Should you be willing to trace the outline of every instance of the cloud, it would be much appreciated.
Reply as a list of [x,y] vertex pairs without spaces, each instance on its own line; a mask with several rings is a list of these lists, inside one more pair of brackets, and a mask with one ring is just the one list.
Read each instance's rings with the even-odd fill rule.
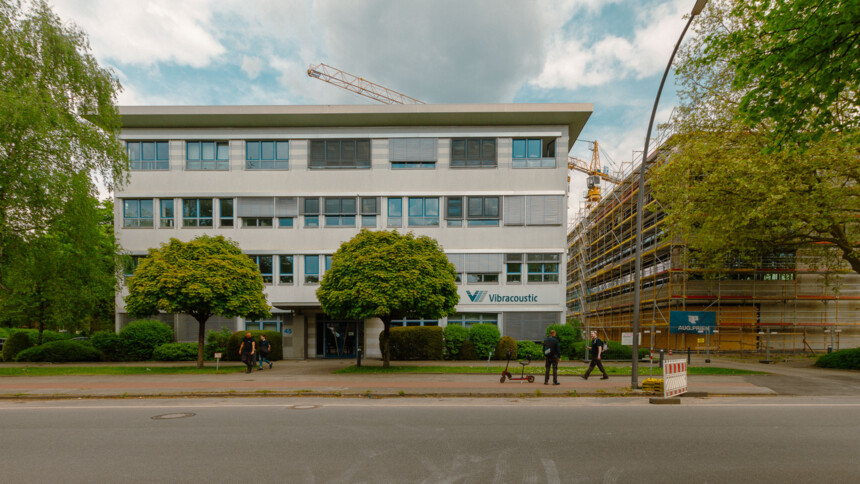
[[258,77],[263,67],[263,61],[259,58],[245,55],[243,58],[241,68],[248,76],[252,80]]

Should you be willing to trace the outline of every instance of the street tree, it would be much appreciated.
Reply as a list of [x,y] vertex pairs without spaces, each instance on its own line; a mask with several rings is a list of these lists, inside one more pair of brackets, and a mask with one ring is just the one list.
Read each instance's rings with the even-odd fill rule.
[[[26,240],[46,231],[51,221],[73,193],[72,179],[83,173],[92,187],[98,178],[109,190],[125,180],[129,162],[118,136],[121,126],[115,103],[120,84],[110,71],[101,67],[93,56],[85,33],[73,25],[63,23],[43,0],[22,7],[22,3],[14,0],[0,0],[0,261],[7,260],[1,254],[15,239]],[[2,265],[0,264],[0,289],[8,291]]]
[[257,319],[269,316],[269,309],[263,289],[263,280],[258,267],[247,255],[243,254],[236,243],[221,236],[212,237],[204,235],[187,242],[172,238],[158,248],[150,249],[148,255],[143,259],[127,282],[129,293],[125,299],[126,309],[134,317],[146,317],[160,312],[189,314],[199,323],[197,368],[203,368],[205,333],[205,323],[212,315]]
[[[737,257],[751,260],[772,250],[804,248],[822,253],[837,253],[839,258],[821,259],[847,264],[860,274],[860,229],[857,222],[860,200],[856,187],[860,181],[860,160],[855,127],[835,114],[844,113],[849,105],[841,81],[830,84],[826,75],[818,76],[821,93],[833,88],[840,92],[827,107],[833,116],[823,114],[824,106],[812,107],[801,103],[787,86],[794,83],[796,72],[768,71],[768,77],[782,72],[780,80],[738,73],[750,65],[745,52],[729,43],[737,36],[752,38],[743,30],[770,25],[761,19],[771,14],[756,12],[739,0],[711,1],[695,25],[696,36],[679,51],[677,71],[681,104],[673,120],[675,134],[665,148],[666,160],[655,168],[651,180],[656,198],[666,213],[668,227],[694,251],[699,263],[716,268]],[[792,25],[818,25],[825,20],[810,18],[823,15],[830,3],[822,2],[819,10],[799,9]],[[755,53],[789,48],[787,38],[772,46],[769,32],[762,32]],[[769,101],[759,101],[774,81],[787,87]],[[780,104],[781,113],[771,110],[756,116],[749,111],[762,103]],[[819,53],[826,58],[840,55],[842,43],[836,42]],[[809,125],[823,116],[831,121],[824,130]],[[821,33],[815,31],[796,36],[800,44]],[[772,12],[786,8],[781,1]]]
[[350,240],[342,244],[332,257],[331,268],[326,272],[316,293],[324,312],[334,318],[356,319],[379,318],[383,323],[382,354],[384,367],[390,367],[389,345],[391,320],[407,317],[442,318],[452,313],[459,300],[456,285],[456,270],[447,258],[436,240],[426,236],[416,236],[412,233],[400,234],[396,231],[370,231],[365,229]]

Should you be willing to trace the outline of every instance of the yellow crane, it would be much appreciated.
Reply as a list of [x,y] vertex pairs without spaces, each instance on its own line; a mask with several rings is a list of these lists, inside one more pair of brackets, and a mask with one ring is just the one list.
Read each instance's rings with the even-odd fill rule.
[[[424,102],[360,77],[323,63],[310,65],[306,74],[311,78],[320,80],[378,102],[386,104],[425,104]],[[618,179],[601,171],[598,147],[598,143],[593,141],[593,153],[591,162],[568,156],[568,169],[582,172],[588,174],[587,183],[588,191],[585,198],[591,203],[599,201],[601,195],[600,180],[602,179],[615,184],[620,183]]]

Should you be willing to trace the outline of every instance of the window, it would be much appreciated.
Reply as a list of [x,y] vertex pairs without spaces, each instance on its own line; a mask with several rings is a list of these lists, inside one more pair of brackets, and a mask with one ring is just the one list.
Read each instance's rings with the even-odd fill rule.
[[402,227],[402,198],[388,198],[388,218],[387,225],[390,227]]
[[278,227],[283,228],[290,228],[294,226],[294,221],[298,214],[298,199],[295,197],[277,197],[275,200],[275,216],[277,219]]
[[304,280],[305,284],[316,284],[320,282],[319,263],[319,255],[306,255],[304,258],[304,268],[305,278]]
[[245,321],[245,330],[256,330],[275,331],[280,332],[282,323],[281,321],[276,319],[277,320],[271,320]]
[[497,167],[496,144],[496,139],[464,138],[466,139],[452,139],[451,152],[451,167]]
[[446,197],[446,215],[447,225],[450,227],[461,227],[463,224],[463,197]]
[[354,227],[356,216],[356,201],[355,197],[343,198],[325,197],[325,219],[326,227]]
[[344,139],[342,140],[312,140],[310,144],[310,168],[314,169],[327,168],[370,168],[370,139]]
[[153,227],[153,199],[126,199],[123,201],[124,219],[123,225],[128,228],[137,227],[144,227],[149,228]]
[[558,282],[559,278],[559,266],[560,254],[527,254],[526,256],[528,275],[528,282]]
[[324,273],[331,269],[332,259],[333,255],[324,255]]
[[293,256],[289,255],[283,255],[278,257],[278,282],[281,284],[293,284]]
[[246,157],[246,169],[252,170],[259,169],[289,169],[289,141],[246,141],[245,145]]
[[253,255],[249,257],[257,264],[263,278],[264,283],[271,284],[273,281],[273,256],[269,255]]
[[408,224],[410,227],[439,226],[439,198],[418,198],[410,197],[408,200]]
[[435,168],[438,150],[437,145],[437,139],[433,138],[393,138],[389,140],[389,158],[392,168],[397,169],[431,169]]
[[213,199],[183,199],[183,226],[188,227],[213,227]]
[[377,223],[377,217],[379,214],[379,200],[375,197],[360,197],[361,221],[361,227],[376,227]]
[[468,226],[498,226],[500,215],[500,197],[467,197],[468,203],[467,214]]
[[164,141],[158,141],[156,142],[127,142],[126,146],[132,170],[165,170],[169,169],[169,151],[168,142]]
[[124,275],[128,277],[133,276],[136,269],[145,256],[141,255],[126,255],[123,260]]
[[274,197],[239,197],[239,216],[242,220],[242,227],[272,227],[272,220],[275,216],[275,201]]
[[522,262],[523,258],[522,254],[506,254],[505,259],[507,277],[506,278],[507,283],[511,284],[514,283],[518,284],[522,282]]
[[273,221],[271,217],[242,217],[242,227],[273,227]]
[[513,139],[513,168],[556,168],[555,149],[555,139],[546,139],[535,138],[531,139]]
[[448,325],[454,324],[469,327],[476,324],[489,324],[498,325],[498,314],[494,313],[457,313],[448,317]]
[[473,284],[476,283],[498,283],[499,279],[499,273],[467,273],[467,283]]
[[229,142],[219,142],[209,141],[211,142],[186,142],[186,170],[227,170],[229,161]]
[[320,202],[318,198],[302,198],[303,204],[304,226],[309,228],[314,227],[319,227]]
[[433,319],[415,318],[403,318],[405,319],[393,320],[391,322],[391,327],[416,326],[438,326],[438,320]]
[[160,199],[160,227],[165,228],[169,228],[174,227],[174,199]]
[[234,201],[231,197],[230,199],[219,199],[219,207],[220,223],[219,221],[221,227],[234,227]]

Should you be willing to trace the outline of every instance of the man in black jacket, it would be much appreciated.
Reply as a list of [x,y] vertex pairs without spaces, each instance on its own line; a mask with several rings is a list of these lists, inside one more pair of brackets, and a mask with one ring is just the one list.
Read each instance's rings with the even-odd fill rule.
[[544,384],[547,385],[549,381],[550,368],[552,368],[553,378],[553,385],[559,385],[557,377],[557,370],[560,357],[560,348],[558,339],[556,337],[556,330],[551,330],[549,336],[544,340],[543,344],[544,352],[546,360],[545,365],[545,380]]
[[582,378],[587,380],[591,372],[596,365],[599,368],[603,375],[601,379],[604,380],[609,378],[602,364],[602,355],[604,343],[597,336],[597,331],[591,331],[590,334],[592,339],[591,344],[591,361],[589,366],[584,375],[581,375]]

